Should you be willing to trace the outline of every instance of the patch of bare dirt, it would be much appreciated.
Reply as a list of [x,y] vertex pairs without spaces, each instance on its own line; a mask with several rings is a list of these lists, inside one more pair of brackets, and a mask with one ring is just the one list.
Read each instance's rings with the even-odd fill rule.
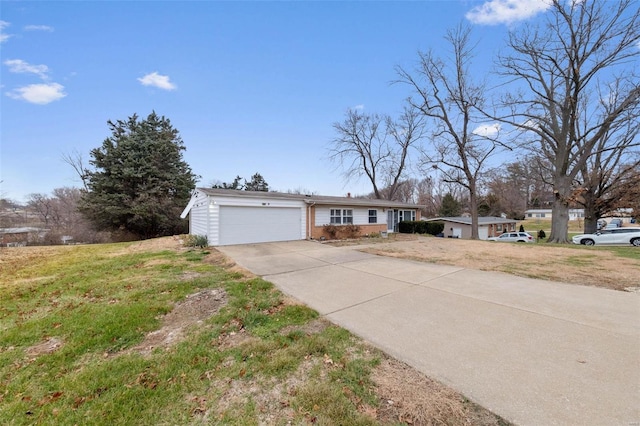
[[387,423],[401,422],[406,424],[418,426],[427,425],[502,425],[507,424],[504,420],[485,409],[468,401],[459,394],[447,387],[419,373],[414,369],[399,361],[392,358],[385,358],[377,368],[373,371],[372,378],[376,386],[376,394],[379,400],[379,406],[377,410],[377,419]]
[[130,351],[136,351],[144,355],[149,355],[154,348],[167,348],[182,340],[186,329],[190,326],[200,323],[216,313],[227,303],[227,297],[226,292],[222,289],[209,289],[188,296],[185,300],[175,305],[174,309],[163,317],[162,327],[148,334],[142,343],[130,349]]
[[321,333],[326,328],[331,325],[328,321],[322,318],[318,318],[301,326],[288,326],[279,331],[281,335],[287,335],[292,332],[299,331],[305,334],[309,335]]
[[45,354],[49,354],[55,352],[62,347],[63,341],[56,337],[49,337],[44,341],[40,343],[30,347],[26,349],[26,354],[30,357],[34,358]]
[[[295,413],[289,402],[291,397],[295,396],[299,389],[307,384],[310,371],[322,364],[322,360],[317,357],[304,360],[296,371],[283,379],[277,378],[270,378],[254,377],[250,379],[234,380],[211,379],[209,386],[210,392],[205,396],[192,396],[188,399],[196,405],[192,411],[201,421],[214,423],[222,417],[227,410],[239,409],[249,403],[255,404],[259,418],[257,425],[289,424]],[[215,401],[214,405],[208,401]]]
[[256,278],[256,275],[245,269],[216,249],[211,248],[211,252],[205,257],[204,261],[210,264],[221,267],[230,272],[234,273],[238,273],[248,279]]
[[532,244],[503,243],[417,236],[412,236],[416,238],[399,241],[370,243],[367,239],[361,241],[361,249],[366,252],[379,255],[409,259],[426,262],[444,264],[479,270],[503,272],[525,277],[530,277],[573,284],[601,287],[624,291],[628,288],[637,286],[640,264],[637,260],[619,257],[608,251],[600,250],[587,250],[580,248],[549,246],[542,243]]

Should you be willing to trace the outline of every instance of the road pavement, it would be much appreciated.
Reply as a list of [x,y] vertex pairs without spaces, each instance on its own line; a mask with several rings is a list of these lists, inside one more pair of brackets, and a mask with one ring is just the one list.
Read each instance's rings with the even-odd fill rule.
[[337,247],[310,241],[288,242],[218,247],[221,251],[241,266],[275,284],[278,288],[315,309],[329,320],[353,332],[389,354],[462,393],[468,398],[510,421],[520,425],[640,425],[640,294],[524,278],[500,273],[470,270],[453,266],[438,265],[366,254],[352,247]]

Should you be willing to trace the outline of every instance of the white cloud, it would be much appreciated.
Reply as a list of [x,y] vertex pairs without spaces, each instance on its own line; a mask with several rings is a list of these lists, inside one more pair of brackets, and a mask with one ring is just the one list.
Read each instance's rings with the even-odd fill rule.
[[355,106],[352,108],[355,110],[364,110],[365,106],[363,104],[359,104]]
[[4,29],[10,25],[10,23],[5,21],[0,20],[0,43],[2,43],[8,40],[12,35],[4,33]]
[[64,92],[64,86],[57,83],[44,83],[42,84],[33,84],[19,88],[7,93],[8,96],[14,99],[21,100],[31,103],[40,105],[44,105],[62,98],[66,96]]
[[486,124],[480,125],[474,129],[472,133],[482,137],[495,137],[500,131],[501,127],[499,123],[495,123],[491,124]]
[[54,28],[50,26],[44,25],[28,25],[24,27],[25,32],[26,31],[40,31],[53,32]]
[[48,77],[47,73],[50,71],[46,65],[33,65],[26,62],[20,59],[9,59],[2,62],[9,67],[9,71],[15,73],[31,73],[37,75],[45,81]]
[[154,72],[137,79],[139,81],[145,86],[151,86],[159,88],[165,90],[175,90],[177,86],[171,82],[169,76],[160,75],[156,72]]
[[551,0],[488,0],[483,4],[474,8],[464,16],[472,23],[486,25],[509,24],[519,21],[525,20],[547,10],[551,5]]

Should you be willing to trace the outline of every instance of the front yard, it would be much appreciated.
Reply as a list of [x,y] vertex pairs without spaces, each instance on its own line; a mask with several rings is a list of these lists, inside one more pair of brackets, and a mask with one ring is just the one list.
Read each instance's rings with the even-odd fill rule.
[[365,239],[349,244],[360,244],[363,251],[375,254],[457,266],[472,269],[503,272],[521,276],[581,285],[595,286],[624,291],[638,291],[640,271],[640,249],[631,246],[617,247],[590,247],[571,245],[558,245],[541,242],[535,244],[507,243],[428,237],[414,235],[398,234],[388,239]]
[[215,250],[185,249],[176,237],[134,243],[84,246],[0,248],[0,425],[146,424],[307,425],[315,424],[386,425],[408,424],[507,425],[503,420],[450,389],[382,353],[345,330],[319,317],[317,313],[280,293],[271,284],[244,271]]

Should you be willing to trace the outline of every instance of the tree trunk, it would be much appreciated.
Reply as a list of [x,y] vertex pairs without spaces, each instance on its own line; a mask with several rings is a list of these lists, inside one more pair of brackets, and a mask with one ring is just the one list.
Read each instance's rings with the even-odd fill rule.
[[597,232],[597,222],[600,217],[600,213],[596,206],[596,198],[595,194],[591,191],[587,191],[583,193],[584,205],[584,234]]
[[569,180],[566,176],[559,176],[561,177],[556,177],[554,191],[555,199],[552,206],[552,223],[551,234],[547,242],[558,243],[568,243],[569,202],[568,201],[571,194],[571,187]]
[[471,226],[471,239],[475,240],[479,239],[478,224],[478,203],[476,191],[472,190],[470,193],[470,200]]

